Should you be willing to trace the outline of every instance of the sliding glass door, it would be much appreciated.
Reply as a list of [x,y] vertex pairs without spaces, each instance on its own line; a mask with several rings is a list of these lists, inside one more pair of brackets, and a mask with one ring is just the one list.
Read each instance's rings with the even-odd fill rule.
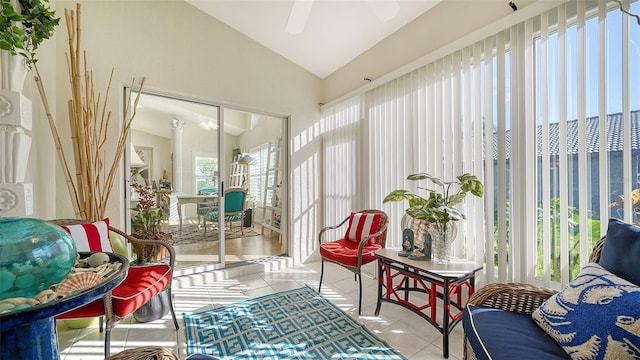
[[[286,254],[287,201],[286,124],[288,118],[263,114],[157,93],[142,91],[132,126],[126,164],[129,177],[126,203],[130,234],[139,231],[140,194],[135,190],[145,187],[154,193],[152,208],[163,211],[162,231],[171,234],[178,267],[182,273],[203,271],[221,268],[226,264],[250,261],[262,257]],[[137,94],[134,90],[126,96],[134,103]]]
[[[175,98],[170,96],[143,91],[140,97],[131,130],[129,152],[129,190],[125,194],[130,197],[126,201],[131,222],[130,233],[140,232],[142,218],[138,214],[143,207],[150,206],[160,214],[162,232],[170,234],[176,251],[178,268],[191,268],[197,266],[213,269],[224,266],[224,231],[218,231],[223,225],[219,210],[224,200],[221,194],[225,174],[223,160],[223,140],[220,136],[221,118],[220,107],[195,101]],[[150,204],[141,202],[140,186],[152,191],[154,195]],[[131,91],[132,105],[138,93]]]

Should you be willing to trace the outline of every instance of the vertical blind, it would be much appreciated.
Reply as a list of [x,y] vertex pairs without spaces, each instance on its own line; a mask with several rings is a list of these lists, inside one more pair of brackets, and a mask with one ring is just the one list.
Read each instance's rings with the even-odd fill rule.
[[[568,1],[560,6],[497,33],[342,103],[323,110],[324,221],[329,224],[358,208],[376,208],[384,210],[391,217],[387,246],[400,248],[400,223],[407,203],[382,203],[385,195],[397,188],[420,192],[415,183],[406,181],[408,174],[425,172],[449,181],[463,173],[471,173],[481,178],[486,188],[484,198],[469,197],[457,207],[468,217],[458,223],[458,236],[454,243],[454,255],[485,264],[484,281],[523,281],[557,287],[568,282],[587,260],[591,246],[606,230],[608,216],[616,216],[630,222],[635,220],[631,202],[615,201],[629,197],[640,179],[630,169],[639,169],[637,104],[632,103],[632,94],[637,95],[638,71],[632,72],[630,65],[639,61],[637,52],[630,52],[631,45],[640,41],[640,29],[630,28],[629,17],[618,10],[616,4],[593,1]],[[633,3],[629,10],[636,11],[637,3]]]

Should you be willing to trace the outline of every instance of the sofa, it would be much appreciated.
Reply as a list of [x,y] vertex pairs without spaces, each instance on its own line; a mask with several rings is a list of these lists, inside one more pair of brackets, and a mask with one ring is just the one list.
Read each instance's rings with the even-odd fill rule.
[[463,311],[464,347],[464,359],[640,359],[640,227],[610,218],[606,235],[595,244],[588,263],[581,268],[580,274],[560,291],[521,283],[493,283],[482,288],[472,295]]

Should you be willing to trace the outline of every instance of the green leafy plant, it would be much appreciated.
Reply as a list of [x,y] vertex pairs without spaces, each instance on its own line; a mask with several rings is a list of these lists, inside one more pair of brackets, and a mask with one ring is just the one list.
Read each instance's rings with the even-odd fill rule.
[[36,51],[41,43],[52,36],[55,28],[59,23],[60,19],[56,17],[55,11],[47,6],[49,0],[19,0],[20,9],[15,9],[9,0],[0,0],[1,7],[0,14],[0,43],[0,49],[8,51],[10,54],[22,56],[26,59],[27,68],[31,69],[32,65],[37,61],[36,56]]
[[440,189],[435,190],[427,187],[418,186],[418,189],[426,191],[429,195],[426,198],[403,189],[395,190],[388,194],[383,201],[384,202],[409,200],[409,207],[404,211],[410,216],[415,219],[424,220],[435,225],[440,232],[446,228],[446,224],[452,221],[456,221],[467,218],[462,212],[453,207],[464,200],[468,193],[481,197],[485,191],[483,185],[476,176],[466,173],[456,177],[455,181],[445,181],[426,173],[413,174],[408,176],[406,180],[415,181],[429,180]]

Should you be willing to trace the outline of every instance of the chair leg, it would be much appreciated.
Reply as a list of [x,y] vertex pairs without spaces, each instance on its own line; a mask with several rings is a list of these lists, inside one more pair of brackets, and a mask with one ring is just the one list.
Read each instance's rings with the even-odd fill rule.
[[106,329],[105,334],[105,341],[104,350],[105,358],[109,357],[110,355],[110,339],[111,331],[110,329]]
[[321,272],[318,291],[320,294],[322,282],[323,278],[324,268],[324,260],[322,260],[321,263]]
[[169,298],[169,303],[170,309],[174,323],[176,330],[179,330],[180,328],[175,314],[172,295],[171,288],[167,288],[167,290]]
[[362,283],[361,274],[358,274],[359,292],[359,309],[358,314],[361,315],[362,297]]

